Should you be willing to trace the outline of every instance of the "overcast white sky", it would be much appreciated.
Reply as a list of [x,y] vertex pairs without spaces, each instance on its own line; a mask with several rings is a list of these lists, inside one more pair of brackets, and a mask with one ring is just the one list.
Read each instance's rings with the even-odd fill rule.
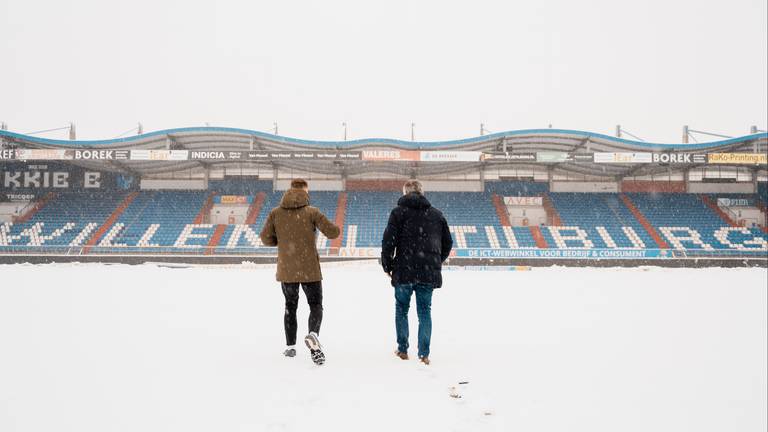
[[[416,122],[416,140],[451,139],[478,135],[481,121],[493,132],[552,126],[613,134],[616,123],[648,141],[680,142],[682,125],[732,135],[745,135],[753,124],[765,130],[768,113],[768,13],[766,0],[623,0],[447,1],[212,1],[66,1],[0,0],[0,119],[17,133],[77,123],[78,139],[112,138],[142,121],[146,131],[206,124],[270,131],[276,121],[281,135],[314,139],[342,139],[342,121],[348,122],[350,138],[374,137],[410,138],[410,122]],[[41,136],[64,138],[66,131]]]

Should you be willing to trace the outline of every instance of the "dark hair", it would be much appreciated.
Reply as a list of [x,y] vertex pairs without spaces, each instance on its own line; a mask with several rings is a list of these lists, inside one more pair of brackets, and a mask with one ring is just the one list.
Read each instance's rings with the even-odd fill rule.
[[293,179],[291,182],[290,187],[296,189],[301,189],[308,188],[308,182],[303,179]]

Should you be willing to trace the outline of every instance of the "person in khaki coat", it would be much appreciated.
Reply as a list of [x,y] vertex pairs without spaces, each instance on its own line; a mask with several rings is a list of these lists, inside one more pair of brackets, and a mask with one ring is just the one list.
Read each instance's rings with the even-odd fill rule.
[[296,313],[299,297],[299,285],[303,288],[310,308],[309,325],[309,333],[305,338],[305,343],[310,350],[312,360],[319,365],[324,364],[325,358],[318,337],[322,320],[322,278],[315,236],[318,229],[329,239],[337,238],[340,234],[340,228],[335,225],[317,208],[309,205],[308,183],[302,179],[296,179],[291,182],[291,187],[284,195],[279,206],[271,211],[260,234],[261,241],[266,246],[277,246],[278,253],[276,279],[281,283],[285,301],[284,325],[287,347],[283,354],[288,357],[294,357],[296,353],[297,323]]

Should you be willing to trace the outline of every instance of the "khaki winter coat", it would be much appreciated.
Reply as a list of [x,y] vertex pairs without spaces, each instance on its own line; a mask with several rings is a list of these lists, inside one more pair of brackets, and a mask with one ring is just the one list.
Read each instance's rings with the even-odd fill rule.
[[317,251],[315,233],[318,228],[328,239],[334,239],[340,235],[340,229],[331,222],[315,207],[309,205],[309,194],[302,189],[289,189],[284,195],[279,206],[271,211],[259,236],[265,246],[278,246],[278,255],[276,279],[281,282],[311,282],[323,280]]

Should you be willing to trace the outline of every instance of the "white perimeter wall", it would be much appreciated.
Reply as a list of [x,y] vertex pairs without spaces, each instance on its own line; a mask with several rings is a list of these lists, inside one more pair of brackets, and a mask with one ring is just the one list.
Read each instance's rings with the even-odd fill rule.
[[231,205],[215,204],[211,210],[211,223],[216,224],[229,224],[229,217],[232,216],[236,219],[231,223],[239,224],[243,224],[247,216],[249,205]]
[[689,182],[688,187],[688,193],[743,193],[747,194],[756,193],[755,187],[752,182],[734,183],[711,183]]
[[751,227],[758,225],[765,225],[765,215],[757,207],[732,207],[728,208],[730,216],[738,221],[742,222],[744,226]]
[[[309,191],[343,191],[343,182],[341,179],[335,180],[318,180],[306,179],[309,185]],[[275,190],[282,191],[286,190],[290,188],[291,179],[278,179],[274,186]]]
[[194,179],[187,179],[183,180],[179,179],[142,179],[140,186],[142,190],[158,190],[162,189],[171,190],[207,190],[207,181],[203,179],[198,180]]
[[23,211],[30,203],[29,201],[18,201],[12,202],[0,203],[0,223],[5,222],[12,222],[13,216],[20,216]]
[[502,177],[509,178],[528,178],[533,177],[534,181],[549,182],[549,174],[547,170],[541,167],[531,166],[525,166],[521,165],[513,168],[488,168],[484,170],[484,177],[486,181],[491,181],[498,180]]
[[609,192],[618,193],[619,189],[619,184],[616,182],[590,182],[568,181],[553,181],[550,186],[550,192]]
[[479,181],[445,181],[423,180],[422,183],[425,193],[432,191],[463,192],[483,192],[483,184]]
[[[536,226],[547,223],[547,217],[546,210],[540,206],[507,206],[507,210],[509,215],[511,226]],[[527,219],[527,223],[523,222]]]
[[[454,181],[450,180],[421,180],[425,192],[434,191],[465,192],[483,192],[483,184],[478,180],[458,180]],[[340,191],[344,190],[344,185],[343,180],[316,180],[308,179],[310,191]],[[290,186],[290,179],[278,179],[275,185],[275,190],[287,190]]]

